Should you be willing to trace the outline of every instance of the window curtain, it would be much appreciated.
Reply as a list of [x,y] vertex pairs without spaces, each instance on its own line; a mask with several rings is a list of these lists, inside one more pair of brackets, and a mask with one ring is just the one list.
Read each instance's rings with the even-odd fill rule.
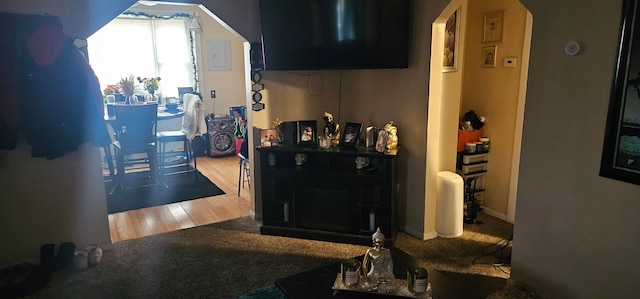
[[[194,69],[191,52],[191,41],[185,18],[162,19],[142,18],[116,18],[89,38],[88,43],[89,61],[99,79],[102,91],[108,85],[116,84],[121,78],[132,74],[136,77],[161,77],[159,92],[163,97],[178,97],[178,87],[195,86]],[[145,94],[141,85],[136,90],[136,94]]]

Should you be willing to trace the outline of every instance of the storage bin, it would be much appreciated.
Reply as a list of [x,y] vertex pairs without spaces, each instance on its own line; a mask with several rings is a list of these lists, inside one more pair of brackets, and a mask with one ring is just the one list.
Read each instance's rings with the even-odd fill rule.
[[470,155],[466,154],[462,155],[462,164],[471,164],[483,162],[487,162],[488,160],[488,153],[483,153],[481,154],[474,154]]
[[479,163],[467,165],[461,165],[461,170],[463,174],[468,174],[486,171],[487,164],[486,162],[484,163]]
[[479,140],[483,135],[483,129],[479,129],[479,130],[471,132],[460,130],[458,130],[457,152],[461,152],[465,150],[465,144],[469,142],[475,142]]

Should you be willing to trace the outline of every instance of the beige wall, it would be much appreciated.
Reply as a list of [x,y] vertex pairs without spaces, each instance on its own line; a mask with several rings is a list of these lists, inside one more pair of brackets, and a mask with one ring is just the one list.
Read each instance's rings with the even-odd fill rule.
[[[460,117],[473,108],[478,115],[486,117],[486,124],[483,129],[484,135],[491,138],[491,146],[489,154],[485,184],[486,190],[484,194],[485,208],[495,216],[507,220],[507,207],[509,199],[512,164],[519,161],[512,161],[512,152],[519,149],[514,147],[518,101],[519,101],[520,73],[524,61],[522,57],[525,29],[526,8],[516,0],[501,0],[499,1],[469,1],[467,35],[465,47],[466,54],[464,79]],[[483,43],[482,38],[483,34],[484,14],[489,11],[505,10],[504,38],[502,42]],[[496,68],[481,68],[482,58],[482,47],[496,45]],[[505,57],[517,57],[518,61],[516,68],[507,68],[502,65]]]
[[5,246],[0,246],[0,266],[39,257],[41,246],[47,243],[53,243],[57,246],[64,242],[70,241],[81,247],[85,247],[90,244],[111,244],[107,215],[106,199],[100,162],[99,148],[88,144],[75,151],[53,160],[31,157],[30,148],[22,141],[14,151],[0,151],[0,180],[2,184],[2,193],[0,201],[0,242]]
[[324,127],[323,115],[325,111],[332,113],[336,121],[345,122],[338,119],[340,112],[339,101],[340,71],[298,71],[294,72],[278,71],[262,71],[262,82],[266,88],[261,92],[266,109],[259,112],[253,112],[253,126],[261,128],[271,128],[276,118],[283,121],[317,120],[319,130]]
[[[522,148],[512,263],[512,279],[525,281],[540,288],[551,298],[636,298],[640,289],[637,283],[640,260],[634,257],[640,250],[638,237],[640,202],[640,186],[600,177],[599,172],[604,132],[618,41],[622,0],[606,1],[580,1],[524,0],[523,3],[533,14],[533,31]],[[573,40],[580,41],[583,50],[577,56],[569,56],[564,53],[566,43]]]
[[[203,23],[203,32],[197,34],[200,44],[200,85],[201,93],[205,102],[205,108],[207,113],[211,113],[228,115],[230,106],[246,106],[246,79],[248,75],[245,72],[244,57],[244,42],[247,41],[234,31],[230,31],[226,25],[221,23],[209,15],[210,11],[197,13],[201,16]],[[212,58],[211,53],[207,53],[207,43],[211,40],[226,40],[230,41],[231,49],[231,70],[216,71],[212,70],[208,70],[208,63]],[[210,95],[211,90],[216,90],[216,98],[212,99]]]

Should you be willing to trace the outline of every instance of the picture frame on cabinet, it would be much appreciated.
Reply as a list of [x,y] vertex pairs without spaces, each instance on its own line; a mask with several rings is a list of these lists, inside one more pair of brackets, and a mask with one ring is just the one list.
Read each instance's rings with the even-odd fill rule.
[[278,145],[277,130],[275,129],[264,129],[260,130],[260,146],[265,147],[279,146]]
[[363,124],[361,123],[346,122],[343,130],[341,134],[341,139],[339,145],[344,148],[355,148],[357,147],[360,136],[362,130]]
[[384,130],[379,130],[378,132],[378,136],[376,141],[375,150],[380,153],[384,153],[386,151],[386,147],[388,138],[388,131]]
[[298,141],[297,144],[301,146],[313,146],[317,144],[317,120],[306,120],[304,121],[297,121],[297,137]]

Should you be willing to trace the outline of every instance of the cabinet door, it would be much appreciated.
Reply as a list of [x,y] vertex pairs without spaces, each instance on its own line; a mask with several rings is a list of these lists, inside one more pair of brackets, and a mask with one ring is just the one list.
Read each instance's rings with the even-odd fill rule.
[[351,230],[350,214],[352,210],[352,192],[350,187],[340,182],[339,178],[333,176],[320,179],[316,176],[316,173],[302,171],[295,174],[294,199],[295,228],[345,233],[349,233]]
[[293,184],[291,176],[280,174],[274,171],[266,171],[270,174],[263,176],[262,188],[263,190],[263,223],[266,225],[274,225],[288,227],[293,226],[292,216],[293,214],[292,208],[293,198]]

